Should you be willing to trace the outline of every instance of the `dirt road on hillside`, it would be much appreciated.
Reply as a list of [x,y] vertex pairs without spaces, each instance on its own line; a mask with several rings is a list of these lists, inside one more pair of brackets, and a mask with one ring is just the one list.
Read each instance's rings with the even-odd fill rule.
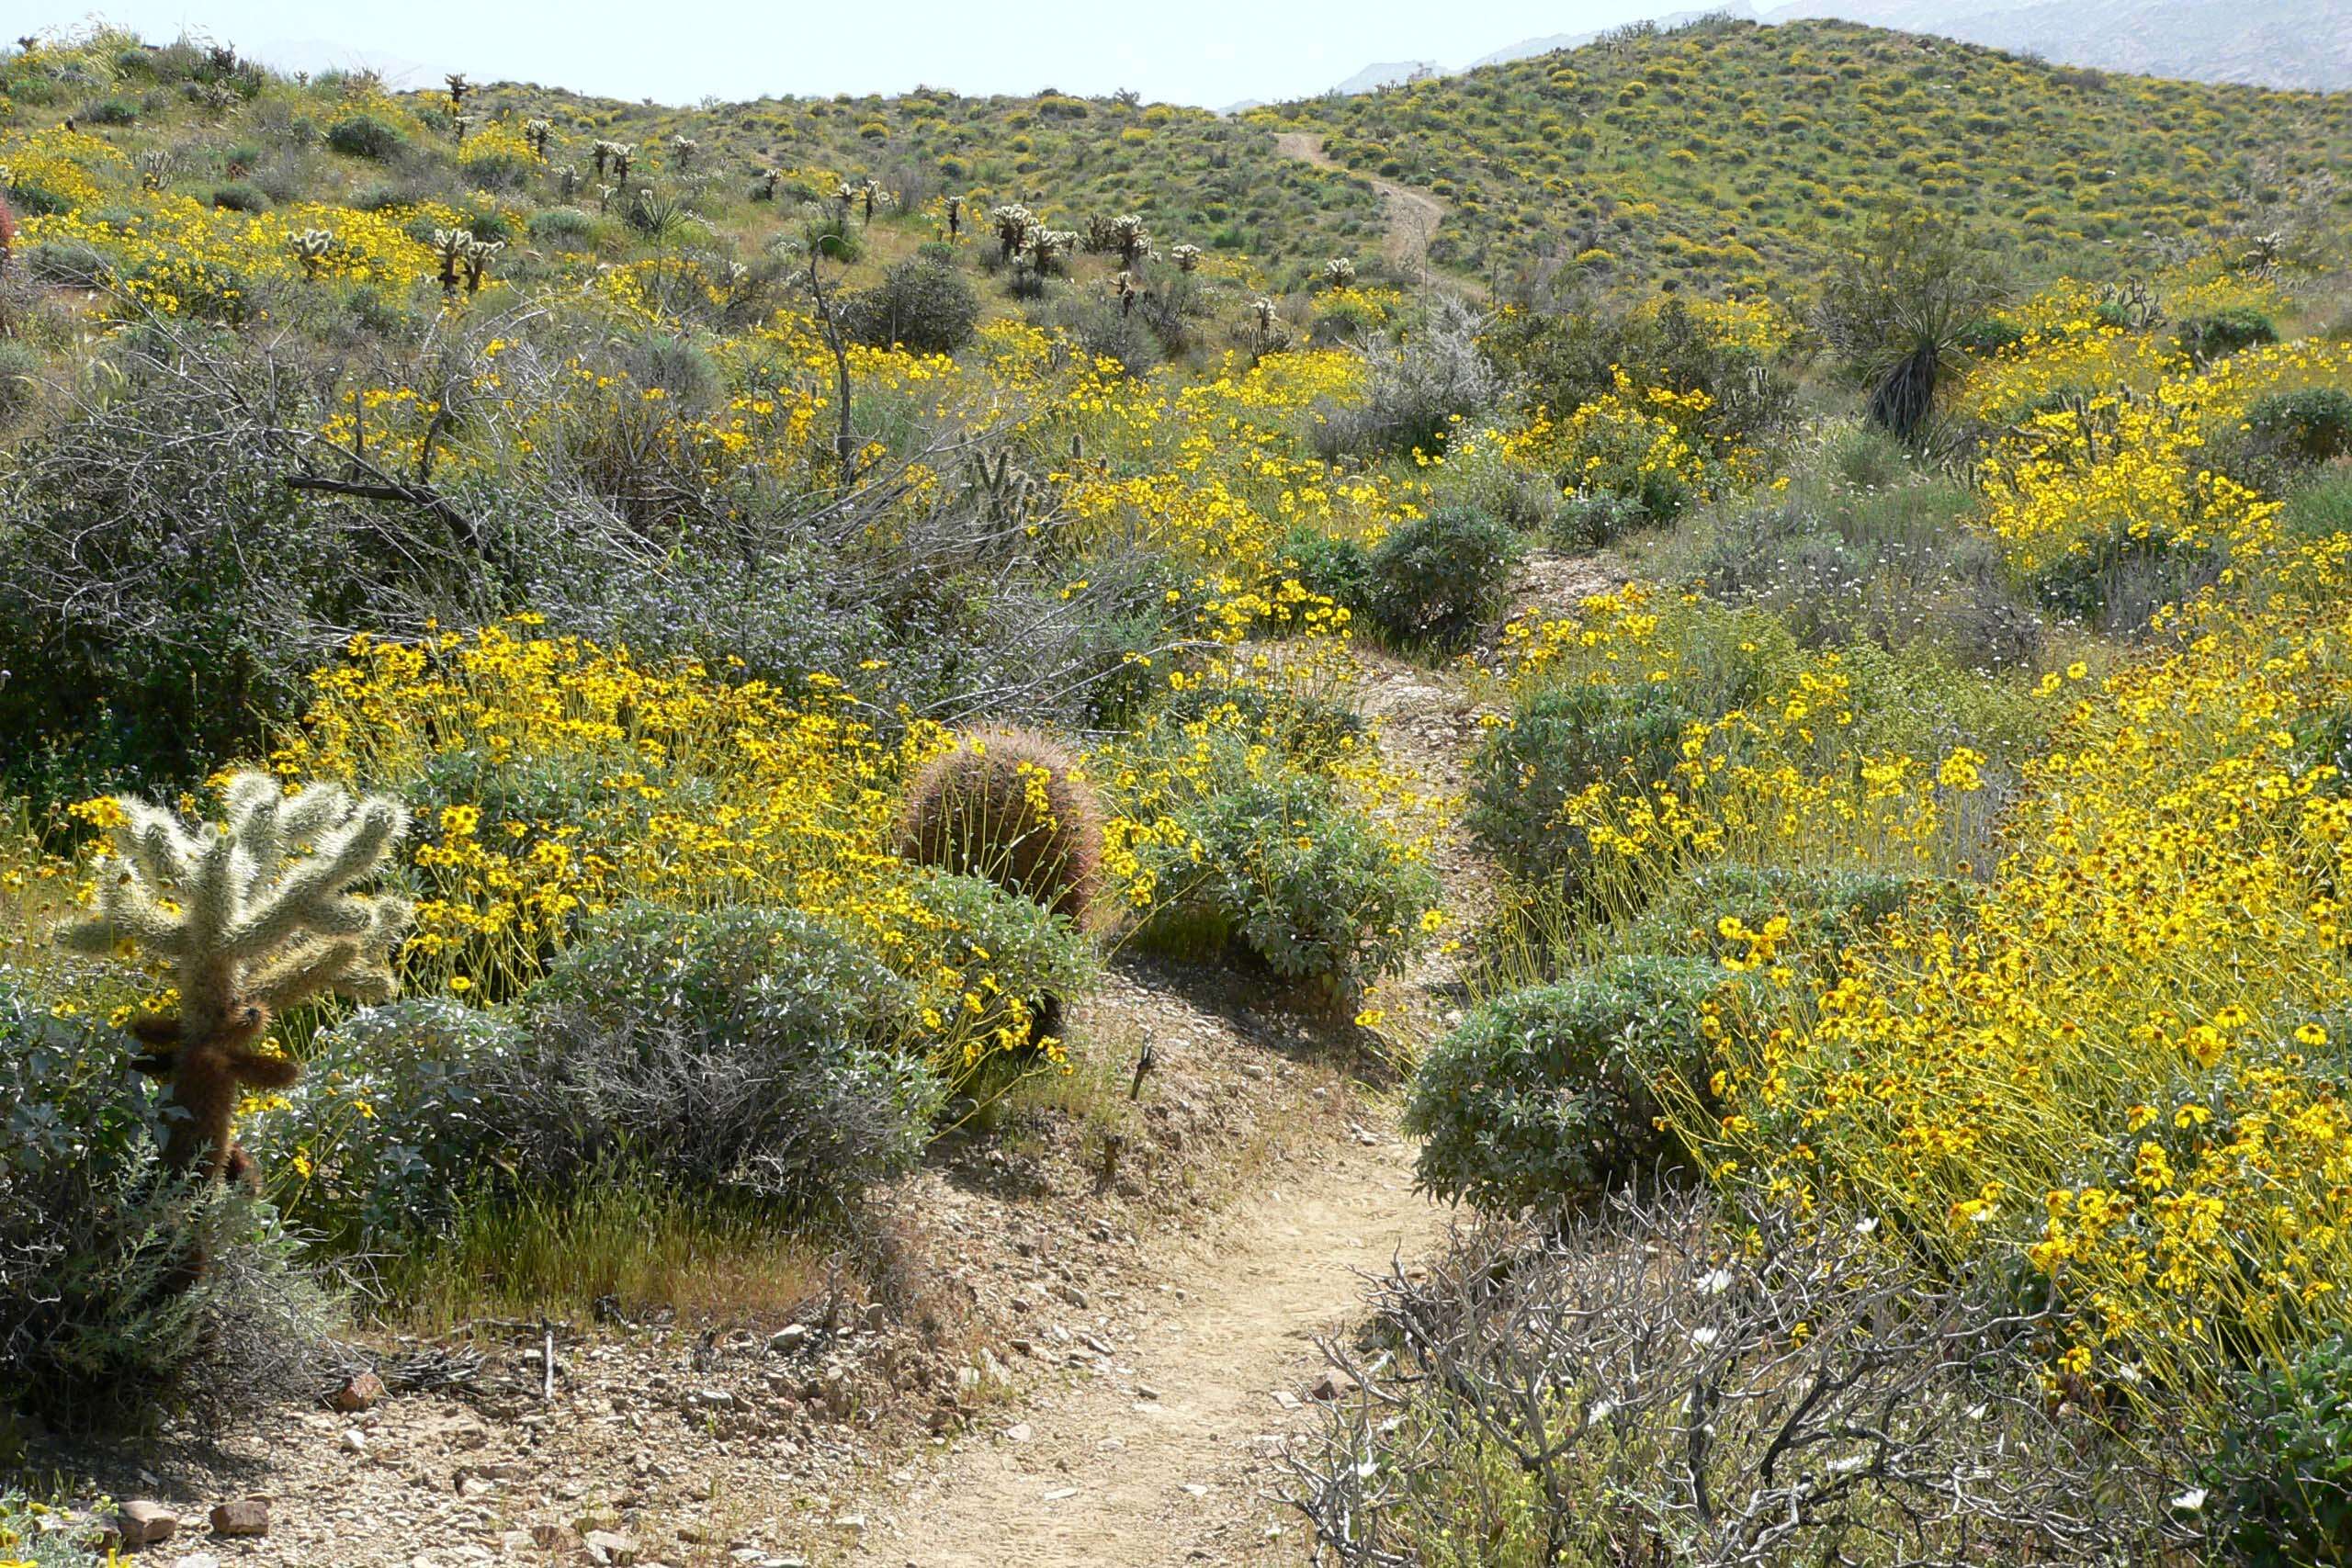
[[1305,132],[1283,132],[1276,135],[1277,152],[1319,168],[1349,174],[1366,182],[1381,198],[1385,222],[1383,253],[1392,264],[1426,272],[1429,243],[1449,209],[1446,205],[1430,193],[1345,169],[1325,152],[1322,138]]

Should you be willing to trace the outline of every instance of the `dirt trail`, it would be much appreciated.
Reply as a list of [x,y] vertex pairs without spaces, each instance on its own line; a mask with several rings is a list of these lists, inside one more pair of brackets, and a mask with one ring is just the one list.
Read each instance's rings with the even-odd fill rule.
[[898,1517],[869,1531],[851,1562],[933,1568],[1021,1563],[1026,1568],[1128,1568],[1200,1561],[1229,1562],[1267,1549],[1269,1525],[1297,1535],[1270,1496],[1273,1476],[1266,1461],[1312,1415],[1296,1404],[1323,1363],[1312,1337],[1337,1328],[1358,1301],[1359,1273],[1425,1247],[1442,1224],[1440,1212],[1411,1191],[1410,1148],[1384,1127],[1284,1179],[1229,1216],[1170,1276],[1168,1308],[1116,1348],[1115,1370],[1050,1387],[990,1423],[990,1431],[909,1487]]
[[[1412,1147],[1368,1099],[1352,1140],[1282,1173],[1265,1192],[1227,1211],[1216,1227],[1163,1269],[1163,1307],[1099,1359],[997,1413],[975,1436],[904,1485],[899,1504],[858,1540],[849,1561],[879,1568],[947,1568],[1017,1562],[1028,1568],[1142,1568],[1186,1562],[1298,1562],[1306,1541],[1275,1498],[1282,1445],[1316,1423],[1308,1391],[1324,1366],[1314,1337],[1340,1330],[1359,1306],[1360,1275],[1433,1245],[1446,1216],[1412,1190]],[[1494,901],[1490,869],[1459,826],[1459,802],[1481,729],[1466,671],[1457,665],[1430,668],[1366,649],[1352,696],[1377,728],[1383,753],[1445,802],[1446,826],[1431,852],[1455,931],[1472,931]],[[1377,999],[1404,1010],[1403,1032],[1420,1038],[1442,1029],[1462,1003],[1457,958],[1432,952]],[[1513,609],[1563,610],[1611,584],[1611,572],[1593,558],[1544,553],[1526,563],[1512,588]],[[1216,1048],[1250,1049],[1229,1035]],[[1083,1333],[1082,1309],[1067,1326]]]
[[1431,194],[1347,169],[1327,154],[1322,139],[1310,133],[1292,131],[1276,134],[1276,152],[1318,168],[1350,174],[1365,181],[1381,198],[1385,221],[1383,252],[1395,265],[1425,269],[1429,242],[1450,209]]

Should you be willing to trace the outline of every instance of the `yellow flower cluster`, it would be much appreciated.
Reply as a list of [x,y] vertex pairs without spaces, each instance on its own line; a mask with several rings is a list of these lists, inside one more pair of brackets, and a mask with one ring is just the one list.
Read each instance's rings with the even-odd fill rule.
[[1924,913],[1898,919],[1804,996],[1718,1018],[1720,1113],[1685,1119],[1721,1172],[1801,1197],[1850,1201],[1954,1249],[2005,1248],[2047,1276],[2083,1311],[2074,1368],[2192,1394],[2214,1389],[2232,1345],[2274,1352],[2352,1324],[2352,1116],[2342,1066],[2352,1001],[2344,851],[2352,830],[2352,643],[2343,540],[2289,547],[2267,525],[2274,506],[2200,469],[2201,431],[2242,414],[2247,399],[2299,377],[2352,380],[2336,350],[2301,344],[2244,355],[2204,377],[2182,375],[2123,414],[2121,441],[2018,461],[1996,453],[1987,465],[1988,521],[2030,558],[2086,531],[2149,523],[2222,545],[2258,571],[2243,594],[2217,593],[2166,617],[2171,650],[2093,683],[2081,665],[2043,679],[2044,700],[2062,706],[2049,751],[2028,767],[2005,829],[2006,856],[1964,920]]
[[335,777],[401,793],[421,813],[411,864],[418,896],[415,931],[401,958],[412,984],[485,1000],[513,994],[537,976],[578,918],[634,899],[685,909],[749,903],[797,908],[852,927],[916,987],[934,1059],[958,1073],[1027,1043],[1028,1006],[1000,976],[985,946],[922,897],[928,875],[898,859],[890,845],[901,777],[945,742],[925,725],[887,747],[845,712],[824,676],[808,677],[811,695],[796,701],[758,682],[731,682],[695,665],[659,671],[580,638],[537,636],[527,616],[465,637],[448,633],[423,645],[356,638],[347,662],[319,673],[314,708],[272,758],[287,777]]

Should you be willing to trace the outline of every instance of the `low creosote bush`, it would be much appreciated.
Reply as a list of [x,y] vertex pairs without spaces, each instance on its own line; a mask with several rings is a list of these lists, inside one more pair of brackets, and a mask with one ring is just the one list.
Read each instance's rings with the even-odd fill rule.
[[2182,321],[2177,337],[2183,350],[2202,362],[2219,358],[2245,348],[2278,342],[2278,333],[2269,317],[2257,310],[2241,305]]
[[2267,453],[2294,462],[2322,463],[2352,452],[2352,392],[2328,385],[2271,394],[2257,400],[2247,412],[2246,423],[2256,444]]
[[1555,1212],[1635,1178],[1676,1152],[1670,1136],[1655,1124],[1664,1111],[1653,1084],[1675,1076],[1689,1083],[1704,1079],[1700,1008],[1724,977],[1718,965],[1702,960],[1638,957],[1610,960],[1566,981],[1510,994],[1482,1005],[1425,1057],[1413,1083],[1404,1125],[1425,1141],[1416,1169],[1419,1184],[1440,1198],[1498,1213]]
[[919,254],[891,265],[880,283],[851,297],[843,305],[847,331],[856,340],[880,348],[898,344],[922,354],[950,354],[971,340],[982,309],[978,295],[952,261]]

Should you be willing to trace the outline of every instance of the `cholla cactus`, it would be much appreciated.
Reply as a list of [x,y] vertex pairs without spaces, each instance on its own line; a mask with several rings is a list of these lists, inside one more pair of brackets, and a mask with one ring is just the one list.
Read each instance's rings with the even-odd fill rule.
[[610,142],[605,144],[609,150],[611,174],[616,182],[625,183],[628,175],[632,161],[638,151],[636,143]]
[[949,194],[943,198],[944,213],[950,243],[959,239],[964,198],[961,195]]
[[1130,213],[1120,215],[1111,220],[1108,228],[1109,248],[1119,256],[1123,269],[1132,271],[1141,261],[1153,254],[1148,228],[1141,216]]
[[1170,255],[1180,272],[1189,274],[1196,271],[1204,254],[1203,248],[1193,243],[1179,243],[1171,248]]
[[863,221],[869,227],[875,216],[877,206],[888,207],[893,199],[888,191],[883,189],[875,178],[868,176],[860,186],[859,192],[863,204]]
[[467,290],[469,294],[478,293],[486,280],[493,259],[506,247],[504,242],[488,242],[475,240],[468,249],[464,258],[467,274]]
[[332,253],[335,243],[335,237],[332,231],[313,228],[302,231],[289,237],[288,243],[288,249],[304,269],[306,276],[314,279]]
[[168,1084],[162,1156],[167,1169],[209,1179],[245,1177],[251,1163],[232,1137],[233,1111],[245,1089],[285,1088],[298,1077],[300,1064],[262,1048],[272,1021],[295,1006],[328,993],[362,1000],[385,1000],[397,989],[390,958],[411,917],[409,906],[398,897],[351,891],[380,870],[407,829],[406,810],[387,796],[356,799],[336,784],[311,784],[288,797],[268,774],[248,772],[232,776],[225,788],[226,823],[187,825],[170,811],[129,795],[107,803],[114,832],[113,850],[98,862],[95,915],[66,929],[60,941],[77,951],[107,956],[137,948],[174,964],[178,1010],[138,1019],[131,1032],[148,1050],[135,1065]]
[[2266,275],[2276,270],[2286,243],[2286,236],[2282,232],[2271,231],[2252,236],[2249,241],[2249,248],[2241,263],[2241,269]]
[[1328,288],[1343,288],[1351,286],[1356,281],[1356,269],[1351,260],[1344,257],[1334,257],[1326,262],[1321,273],[1321,281]]
[[699,141],[681,134],[675,134],[671,139],[670,149],[673,169],[683,173],[688,169],[700,150]]
[[778,169],[771,167],[761,170],[757,177],[758,184],[754,191],[753,199],[772,202],[775,200],[782,172]]
[[446,296],[454,296],[458,287],[460,268],[465,265],[468,253],[474,243],[474,237],[468,229],[436,229],[433,231],[430,244],[440,263],[439,279]]
[[545,160],[553,130],[551,122],[545,118],[535,118],[526,121],[524,135],[535,156]]
[[1024,247],[1032,263],[1040,274],[1050,273],[1058,260],[1077,251],[1080,236],[1075,231],[1033,226],[1026,234]]
[[456,145],[461,149],[469,130],[481,122],[481,117],[465,113],[459,113],[452,116],[452,122]]
[[[0,197],[0,272],[5,272],[10,264],[17,230],[13,211],[4,195]],[[0,168],[0,186],[6,186],[5,170]]]
[[453,116],[461,108],[464,97],[474,89],[462,72],[445,74]]
[[998,206],[989,213],[989,221],[1001,243],[1002,259],[1010,260],[1023,248],[1030,231],[1037,223],[1035,215],[1023,205],[1013,203]]
[[157,192],[172,177],[178,161],[176,150],[169,147],[160,147],[144,151],[138,155],[137,164],[142,190]]
[[576,165],[567,164],[556,169],[560,198],[568,203],[574,199],[580,182],[580,172]]
[[1142,291],[1136,285],[1131,273],[1123,271],[1116,276],[1115,288],[1123,317],[1131,314],[1136,302],[1141,297]]

